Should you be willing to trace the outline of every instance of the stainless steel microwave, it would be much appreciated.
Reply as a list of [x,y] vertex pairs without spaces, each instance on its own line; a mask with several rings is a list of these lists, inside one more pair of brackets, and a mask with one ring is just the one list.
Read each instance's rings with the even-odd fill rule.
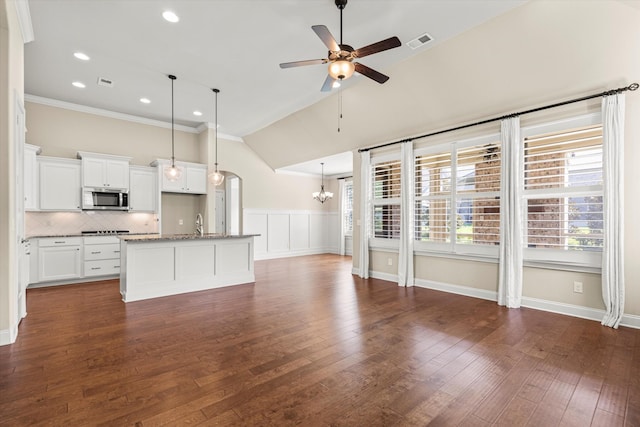
[[83,188],[82,201],[82,210],[120,210],[125,211],[129,210],[128,192],[124,190],[109,189],[101,188]]

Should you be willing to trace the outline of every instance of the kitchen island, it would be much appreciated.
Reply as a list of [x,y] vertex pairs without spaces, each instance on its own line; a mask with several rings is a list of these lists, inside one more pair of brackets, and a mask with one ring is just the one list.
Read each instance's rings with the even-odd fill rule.
[[206,234],[202,235],[188,234],[170,235],[152,234],[150,235],[120,235],[121,244],[120,265],[120,292],[124,302],[128,302],[240,284],[255,282],[253,251],[253,238],[257,235]]

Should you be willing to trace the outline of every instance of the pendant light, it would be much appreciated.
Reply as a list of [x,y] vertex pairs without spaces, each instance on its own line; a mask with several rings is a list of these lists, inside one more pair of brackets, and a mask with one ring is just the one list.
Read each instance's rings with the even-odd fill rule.
[[322,171],[321,191],[319,192],[314,192],[313,194],[313,198],[321,203],[323,203],[327,200],[331,199],[333,197],[333,193],[331,192],[325,192],[324,187],[324,163],[321,163]]
[[209,181],[216,186],[218,186],[222,184],[224,180],[224,175],[218,171],[218,143],[217,141],[218,137],[218,133],[217,129],[218,125],[218,94],[221,90],[213,88],[212,90],[215,95],[215,124],[214,122],[215,130],[215,171],[209,174]]
[[168,75],[168,77],[171,81],[171,140],[172,150],[171,165],[165,166],[164,171],[164,175],[169,181],[174,182],[180,179],[182,171],[181,168],[175,166],[175,146],[174,138],[175,140],[174,132],[175,134],[174,125],[174,81],[176,80],[176,76],[172,75]]

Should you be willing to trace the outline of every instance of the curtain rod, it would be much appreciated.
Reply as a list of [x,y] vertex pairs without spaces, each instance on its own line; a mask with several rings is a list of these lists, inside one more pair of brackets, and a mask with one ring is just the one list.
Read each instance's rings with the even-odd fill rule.
[[446,133],[493,122],[526,114],[532,113],[549,109],[574,103],[600,97],[608,96],[628,91],[635,91],[639,87],[638,83],[633,83],[628,86],[606,91],[599,93],[543,106],[527,110],[512,113],[459,126],[426,134],[403,139],[370,147],[358,149],[358,153],[369,151],[375,149],[412,141],[415,140]]

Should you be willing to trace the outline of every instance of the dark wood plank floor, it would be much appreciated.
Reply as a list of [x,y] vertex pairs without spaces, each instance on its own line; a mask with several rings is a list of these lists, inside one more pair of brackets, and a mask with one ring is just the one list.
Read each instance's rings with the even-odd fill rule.
[[83,425],[144,426],[177,425],[434,426],[556,426],[640,426],[640,331],[626,328],[612,330],[594,322],[527,309],[508,310],[488,301],[417,288],[399,288],[395,284],[374,279],[362,280],[350,274],[350,258],[325,255],[256,262],[257,283],[132,303],[121,303],[117,281],[28,290],[28,315],[21,324],[17,343],[0,348],[0,425]]

